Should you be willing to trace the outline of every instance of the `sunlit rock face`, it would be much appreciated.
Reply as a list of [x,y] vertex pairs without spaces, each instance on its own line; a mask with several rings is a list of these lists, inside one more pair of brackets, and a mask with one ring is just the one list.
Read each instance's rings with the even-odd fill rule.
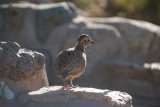
[[48,86],[48,80],[46,75],[45,66],[45,62],[44,55],[35,51],[33,51],[23,48],[21,48],[19,44],[15,42],[7,42],[1,41],[0,44],[0,80],[6,84],[13,92],[16,96],[17,95],[22,92],[31,91],[36,90],[44,86]]
[[39,89],[41,90],[34,91],[27,93],[21,94],[18,98],[18,104],[25,105],[30,105],[30,107],[41,106],[50,107],[51,105],[55,107],[60,107],[58,106],[65,107],[80,107],[84,106],[91,107],[95,106],[96,107],[132,107],[132,98],[129,94],[122,92],[118,91],[104,90],[92,88],[86,88],[80,87],[68,90],[63,90],[62,88],[64,87],[60,86],[54,86],[50,87],[46,87]]

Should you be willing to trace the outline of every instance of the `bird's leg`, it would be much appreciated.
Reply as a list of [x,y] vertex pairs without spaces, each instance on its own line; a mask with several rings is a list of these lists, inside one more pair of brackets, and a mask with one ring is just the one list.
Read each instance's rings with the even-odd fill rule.
[[72,82],[73,80],[74,79],[70,79],[70,87],[73,88],[80,87],[78,85],[74,86]]
[[72,80],[74,79],[70,79],[70,87],[74,87],[73,86]]
[[63,89],[69,89],[67,88],[71,86],[67,85],[67,80],[65,79],[63,79],[64,81]]

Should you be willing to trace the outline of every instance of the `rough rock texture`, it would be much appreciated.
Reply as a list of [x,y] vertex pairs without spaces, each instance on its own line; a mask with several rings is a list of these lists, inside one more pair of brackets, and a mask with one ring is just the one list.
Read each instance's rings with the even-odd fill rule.
[[[159,68],[160,54],[160,27],[147,22],[122,18],[114,17],[116,18],[86,18],[79,16],[75,17],[77,13],[74,6],[70,8],[67,3],[63,3],[65,4],[64,9],[60,8],[63,12],[61,13],[72,13],[65,17],[61,17],[61,21],[68,19],[71,21],[67,22],[61,23],[56,26],[52,19],[53,18],[51,13],[51,24],[49,20],[50,14],[49,16],[50,11],[54,6],[52,7],[53,4],[38,5],[32,4],[24,4],[23,9],[19,10],[19,4],[11,5],[12,9],[5,7],[1,8],[0,15],[0,40],[8,41],[14,41],[20,43],[24,47],[41,52],[45,55],[46,59],[47,72],[50,84],[53,85],[62,85],[62,81],[55,76],[53,72],[54,59],[58,53],[62,50],[73,46],[76,43],[70,41],[76,41],[77,37],[80,33],[86,33],[92,36],[96,44],[93,46],[88,48],[87,53],[88,62],[86,72],[81,77],[77,79],[73,82],[75,85],[100,88],[109,89],[119,90],[127,92],[133,96],[133,104],[139,107],[155,107],[160,106],[159,100],[160,96],[159,79],[159,75],[160,73],[158,69],[151,69],[155,62]],[[62,16],[60,12],[56,17]],[[42,16],[39,20],[38,14]],[[37,35],[39,31],[42,35]],[[37,7],[42,9],[36,10]],[[146,66],[151,67],[151,68],[146,68]],[[61,7],[63,5],[57,5]],[[57,11],[60,9],[58,7]],[[42,12],[46,11],[46,13]]]
[[54,87],[50,87],[46,88],[47,87],[42,88],[39,90],[27,93],[21,94],[17,99],[18,105],[19,103],[22,107],[24,105],[28,107],[36,107],[34,106],[43,107],[50,107],[51,105],[55,107],[80,107],[84,106],[91,107],[128,107],[132,107],[132,98],[129,94],[122,92],[117,91],[103,90],[91,88],[76,88],[69,90],[62,90],[62,87],[60,86],[52,86]]
[[21,48],[18,43],[12,42],[0,42],[0,80],[4,81],[11,89],[16,95],[20,93],[21,92],[28,91],[32,91],[48,85],[48,81],[45,72],[45,63],[44,56],[41,54],[37,52],[25,49],[26,48]]

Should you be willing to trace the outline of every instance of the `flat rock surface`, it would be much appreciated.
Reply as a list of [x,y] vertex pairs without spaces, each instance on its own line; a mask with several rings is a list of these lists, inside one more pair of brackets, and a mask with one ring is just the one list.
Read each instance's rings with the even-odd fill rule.
[[17,100],[20,104],[30,105],[30,107],[34,107],[33,106],[38,104],[41,106],[49,107],[49,105],[55,106],[57,107],[61,106],[62,107],[72,107],[76,106],[80,107],[84,106],[107,107],[132,107],[132,98],[129,94],[122,92],[118,91],[104,90],[92,88],[87,88],[79,87],[72,89],[68,90],[64,90],[63,91],[62,86],[54,86],[50,87],[45,87],[38,90],[27,93],[21,94]]

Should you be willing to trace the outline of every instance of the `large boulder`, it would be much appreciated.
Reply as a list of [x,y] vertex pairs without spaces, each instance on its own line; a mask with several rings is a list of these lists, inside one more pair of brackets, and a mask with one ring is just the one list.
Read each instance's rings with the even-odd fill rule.
[[29,91],[37,90],[38,89],[45,86],[48,86],[48,82],[47,77],[45,71],[45,61],[44,56],[40,53],[34,51],[28,50],[24,48],[21,48],[20,45],[14,42],[0,42],[0,80],[5,82],[10,89],[12,90],[15,95],[17,95],[22,92]]
[[[43,4],[37,4],[25,2],[20,2],[18,3],[0,4],[0,31],[1,39],[6,40],[15,41],[21,44],[27,45],[31,47],[38,47],[36,46],[42,44],[46,43],[50,35],[50,34],[54,28],[61,25],[69,22],[77,15],[76,11],[75,6],[74,4],[67,2],[59,3],[53,4],[55,3]],[[16,35],[16,39],[14,36],[11,35]],[[23,40],[27,40],[23,42],[22,43]]]
[[124,54],[124,56],[128,58],[130,61],[134,61],[137,63],[151,62],[155,62],[160,61],[160,55],[159,57],[160,51],[160,41],[159,43],[160,37],[160,27],[156,25],[152,24],[148,22],[137,20],[126,19],[124,18],[115,17],[113,18],[88,18],[92,23],[96,23],[100,24],[111,25],[118,29],[123,39],[124,37],[125,41],[125,48],[127,48],[127,50]]
[[[124,62],[115,62],[109,63],[99,62],[94,68],[93,72],[86,78],[84,77],[82,78],[81,76],[81,80],[78,80],[78,84],[81,86],[88,86],[95,87],[103,89],[109,88],[108,89],[124,91],[128,93],[134,98],[133,101],[133,105],[140,107],[142,106],[146,107],[150,107],[152,104],[152,107],[155,107],[160,106],[159,100],[160,90],[160,85],[159,87],[160,79],[160,78],[157,77],[160,75],[160,71],[159,67],[160,67],[159,63],[150,63],[152,64],[147,63],[143,64],[145,65],[131,64]],[[85,82],[82,81],[87,81]]]
[[[62,86],[55,86],[51,87],[46,87],[39,89],[39,90],[21,94],[17,99],[17,104],[12,103],[13,107],[16,105],[17,107],[22,106],[36,107],[34,106],[43,107],[52,107],[50,106],[59,107],[82,107],[82,106],[93,107],[132,107],[132,97],[128,94],[124,92],[107,90],[104,90],[92,88],[86,88],[80,87],[69,90],[64,90],[63,91]],[[6,106],[10,104],[4,104],[1,106]]]

